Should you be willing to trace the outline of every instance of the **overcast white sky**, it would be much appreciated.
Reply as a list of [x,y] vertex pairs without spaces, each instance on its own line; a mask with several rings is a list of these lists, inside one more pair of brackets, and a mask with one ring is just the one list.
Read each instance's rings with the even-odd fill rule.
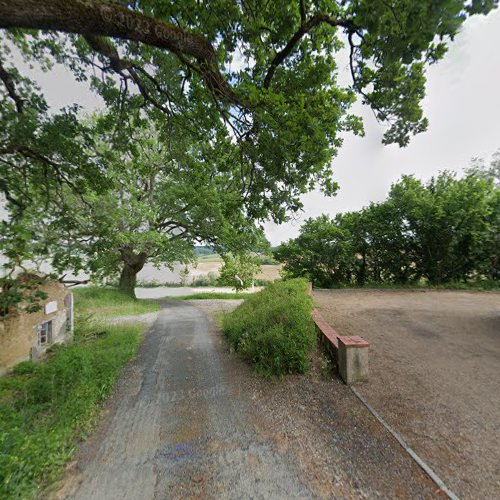
[[[460,170],[468,166],[471,158],[477,156],[487,158],[500,147],[500,11],[495,11],[487,17],[474,17],[468,20],[450,48],[444,60],[428,70],[427,96],[424,102],[424,111],[430,122],[429,131],[414,138],[407,148],[401,149],[397,146],[384,146],[380,143],[384,128],[377,123],[369,109],[357,104],[353,110],[364,117],[366,137],[347,136],[339,155],[332,165],[335,177],[341,187],[337,197],[327,198],[316,192],[304,196],[304,212],[295,217],[295,221],[279,226],[270,223],[266,225],[266,233],[273,245],[297,235],[301,223],[308,217],[360,209],[371,201],[381,201],[387,195],[390,185],[404,174],[415,174],[424,180],[444,169]],[[49,104],[58,108],[76,100],[89,110],[96,107],[99,102],[84,85],[76,83],[64,70],[56,67],[52,73],[41,75],[37,72],[37,78],[45,92]]]

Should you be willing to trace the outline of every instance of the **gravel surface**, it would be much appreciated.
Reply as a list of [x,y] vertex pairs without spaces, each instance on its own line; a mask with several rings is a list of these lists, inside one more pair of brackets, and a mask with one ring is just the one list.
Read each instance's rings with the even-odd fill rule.
[[78,452],[76,461],[69,470],[57,498],[93,499],[262,498],[432,498],[436,492],[434,485],[346,387],[328,371],[328,363],[318,351],[313,354],[313,369],[308,375],[266,380],[253,375],[249,367],[229,351],[212,318],[206,313],[234,307],[234,302],[206,301],[199,303],[164,301],[158,319],[147,334],[135,360],[126,370],[109,402],[102,423]]
[[358,334],[370,342],[370,382],[359,387],[360,392],[391,426],[401,433],[409,444],[436,472],[454,492],[462,498],[500,498],[500,397],[499,388],[500,364],[500,293],[447,291],[315,290],[314,299],[324,318],[342,334]]

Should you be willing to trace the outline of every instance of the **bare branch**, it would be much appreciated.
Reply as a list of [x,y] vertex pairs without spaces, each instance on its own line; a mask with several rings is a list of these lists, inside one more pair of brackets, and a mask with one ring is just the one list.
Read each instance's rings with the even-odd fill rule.
[[298,29],[282,50],[278,52],[271,63],[264,80],[264,88],[269,88],[276,70],[292,52],[302,37],[316,27],[323,23],[329,24],[330,26],[337,27],[344,27],[349,33],[354,32],[356,28],[352,20],[346,19],[336,19],[323,13],[317,13],[307,21],[303,21]]

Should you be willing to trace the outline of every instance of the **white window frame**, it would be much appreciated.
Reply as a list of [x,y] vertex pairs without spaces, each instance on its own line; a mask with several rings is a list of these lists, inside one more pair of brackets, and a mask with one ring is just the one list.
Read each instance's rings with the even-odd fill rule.
[[52,344],[52,329],[53,325],[51,320],[45,322],[41,323],[36,327],[37,337],[37,345],[40,347]]

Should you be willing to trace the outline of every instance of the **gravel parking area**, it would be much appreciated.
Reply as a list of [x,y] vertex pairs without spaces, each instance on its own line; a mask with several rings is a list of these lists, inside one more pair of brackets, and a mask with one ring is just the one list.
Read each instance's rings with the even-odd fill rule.
[[157,320],[146,335],[136,358],[125,371],[115,393],[106,406],[106,413],[99,427],[81,448],[56,497],[87,500],[190,498],[216,499],[393,498],[434,498],[436,487],[395,441],[337,377],[333,377],[326,360],[317,349],[313,354],[311,372],[305,376],[289,376],[282,379],[264,379],[253,374],[249,366],[232,353],[217,327],[213,314],[234,307],[236,303],[209,301],[164,301]]
[[462,498],[500,498],[500,294],[490,292],[433,291],[326,290],[315,290],[314,299],[324,318],[341,334],[360,335],[370,342],[370,380],[358,389],[368,401],[406,440],[447,484],[449,488]]

